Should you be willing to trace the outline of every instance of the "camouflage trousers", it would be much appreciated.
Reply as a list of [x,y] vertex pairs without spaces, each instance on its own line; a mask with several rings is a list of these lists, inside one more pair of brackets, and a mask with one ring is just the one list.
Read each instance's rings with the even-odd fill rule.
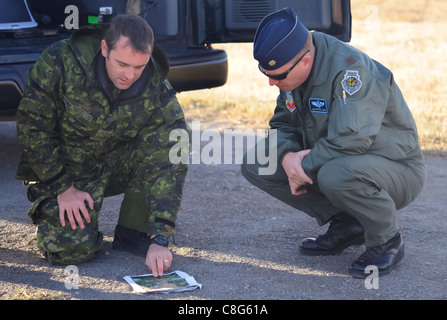
[[[118,226],[125,229],[134,231],[138,234],[147,234],[151,219],[149,218],[150,212],[147,205],[149,188],[151,184],[160,183],[159,175],[142,174],[138,167],[141,162],[136,155],[139,152],[124,152],[120,149],[119,153],[121,156],[119,164],[113,168],[105,168],[95,177],[90,176],[77,179],[74,183],[75,188],[89,193],[94,201],[94,209],[88,211],[92,222],[88,223],[84,222],[86,228],[82,229],[77,225],[76,231],[72,229],[66,217],[66,227],[62,226],[59,217],[59,207],[57,201],[57,195],[48,195],[49,188],[45,184],[39,183],[32,185],[28,188],[28,198],[34,203],[28,214],[38,226],[36,238],[37,246],[47,260],[54,264],[77,264],[85,262],[93,258],[102,247],[103,237],[98,227],[98,217],[104,198],[124,193],[123,201],[121,205],[118,222]],[[183,186],[186,169],[176,173],[179,183]],[[181,191],[177,198],[180,203]],[[165,170],[170,170],[168,166]]]

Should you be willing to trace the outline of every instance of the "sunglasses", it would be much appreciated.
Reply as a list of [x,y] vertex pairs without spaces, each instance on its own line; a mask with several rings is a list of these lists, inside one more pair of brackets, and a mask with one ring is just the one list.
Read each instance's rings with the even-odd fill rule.
[[293,66],[286,71],[280,74],[275,75],[271,75],[261,69],[261,67],[258,63],[258,67],[261,72],[268,77],[274,80],[281,80],[285,79],[295,66],[303,59],[306,54],[310,52],[310,50],[308,50],[305,54],[298,59],[293,65]]

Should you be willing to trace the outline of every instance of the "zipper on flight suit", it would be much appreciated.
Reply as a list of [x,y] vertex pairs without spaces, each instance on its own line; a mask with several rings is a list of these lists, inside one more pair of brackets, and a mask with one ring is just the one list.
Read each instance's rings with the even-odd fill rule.
[[307,148],[308,144],[306,141],[306,125],[304,120],[305,104],[305,99],[303,102],[302,98],[301,100],[302,94],[298,88],[297,92],[299,92],[299,98],[301,98],[297,100],[294,96],[294,100],[300,101],[300,105],[296,107],[296,111],[295,114],[297,117],[302,126],[302,144],[303,150],[309,149]]

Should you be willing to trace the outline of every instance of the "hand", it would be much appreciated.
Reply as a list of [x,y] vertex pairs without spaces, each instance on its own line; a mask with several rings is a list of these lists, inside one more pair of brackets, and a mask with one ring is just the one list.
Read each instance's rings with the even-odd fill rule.
[[282,165],[288,177],[289,183],[290,188],[293,195],[299,195],[307,193],[306,184],[313,184],[313,181],[307,176],[302,167],[302,162],[304,158],[308,155],[311,150],[307,149],[302,151],[296,152],[291,152],[287,154],[283,157]]
[[57,200],[59,207],[59,215],[60,221],[62,226],[65,227],[65,211],[68,219],[72,229],[75,230],[76,228],[76,222],[78,223],[81,229],[85,228],[84,222],[82,216],[84,217],[87,223],[90,223],[90,217],[88,211],[86,207],[85,202],[87,202],[90,209],[93,210],[94,206],[94,202],[92,198],[89,193],[78,190],[72,186],[68,189],[62,193],[57,196]]
[[146,258],[146,264],[151,270],[154,277],[163,276],[163,272],[167,270],[171,266],[172,258],[172,254],[169,248],[153,243],[149,247]]

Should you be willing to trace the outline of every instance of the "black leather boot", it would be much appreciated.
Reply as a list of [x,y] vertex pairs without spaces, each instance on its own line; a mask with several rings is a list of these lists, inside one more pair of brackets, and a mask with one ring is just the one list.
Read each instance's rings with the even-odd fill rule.
[[150,243],[150,238],[144,233],[121,226],[117,225],[115,229],[114,240],[113,238],[112,247],[114,250],[130,252],[131,253],[140,256],[145,257],[147,253]]
[[404,244],[403,239],[400,233],[397,233],[394,237],[385,243],[385,244],[373,247],[367,247],[364,253],[355,261],[351,265],[348,271],[353,277],[360,278],[365,278],[370,274],[369,272],[365,273],[366,266],[373,266],[377,267],[380,276],[386,275],[398,265],[402,260],[404,256]]
[[300,247],[300,252],[305,255],[309,255],[313,256],[320,255],[334,255],[339,254],[348,247],[354,245],[360,245],[364,243],[364,228],[356,219],[344,213],[341,213],[334,217],[331,222],[326,233],[315,238],[305,238]]

